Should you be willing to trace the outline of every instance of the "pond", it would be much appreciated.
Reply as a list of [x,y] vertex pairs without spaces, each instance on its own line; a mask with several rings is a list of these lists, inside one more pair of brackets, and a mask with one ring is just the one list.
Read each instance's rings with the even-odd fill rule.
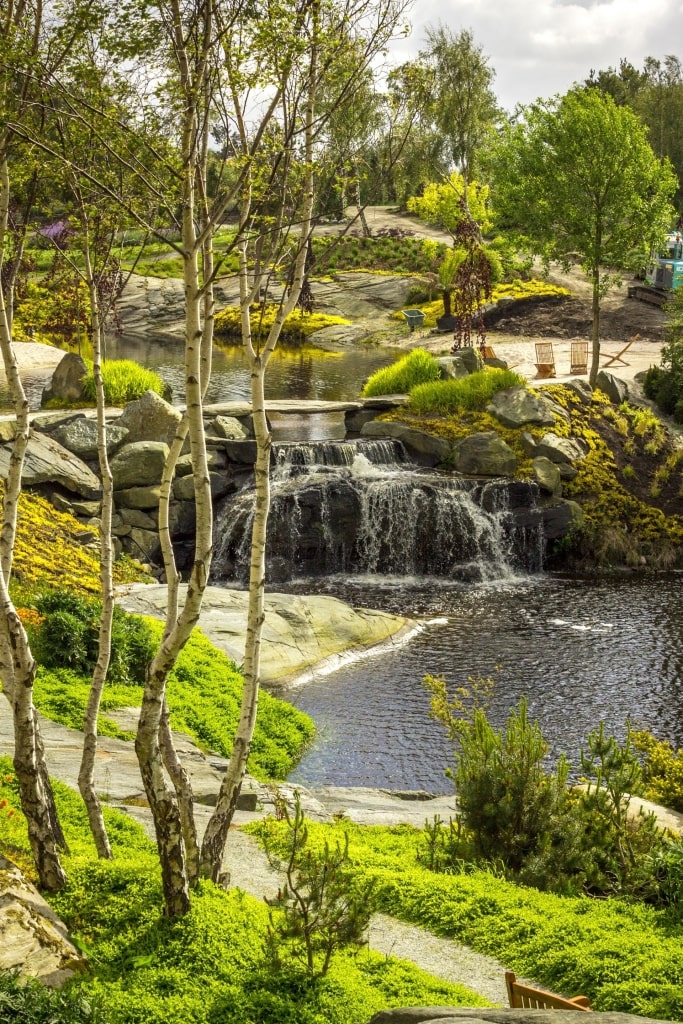
[[503,725],[510,708],[526,695],[530,717],[537,718],[550,748],[548,762],[553,765],[560,753],[566,754],[577,773],[580,745],[601,720],[616,734],[623,737],[626,718],[677,745],[683,745],[683,577],[676,573],[662,576],[631,576],[585,579],[554,575],[511,577],[491,583],[457,585],[441,580],[342,578],[297,583],[300,592],[324,589],[355,605],[365,605],[422,617],[424,628],[414,640],[352,664],[285,693],[285,698],[312,716],[318,728],[316,740],[290,779],[305,785],[356,785],[446,793],[453,787],[443,772],[452,759],[443,728],[429,717],[429,699],[422,682],[424,674],[443,675],[452,687],[466,685],[468,676],[492,676],[496,682],[489,714],[496,725]]

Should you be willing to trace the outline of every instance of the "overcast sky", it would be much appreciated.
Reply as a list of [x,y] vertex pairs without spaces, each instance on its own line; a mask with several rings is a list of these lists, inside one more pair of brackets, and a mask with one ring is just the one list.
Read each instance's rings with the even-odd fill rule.
[[494,89],[502,106],[511,111],[516,104],[567,91],[575,81],[584,81],[592,68],[597,70],[617,65],[623,56],[640,68],[646,56],[662,57],[672,53],[683,59],[683,0],[416,0],[411,17],[413,26],[411,37],[392,46],[392,58],[398,62],[414,56],[424,43],[424,27],[442,22],[454,32],[469,28],[487,56],[495,72]]

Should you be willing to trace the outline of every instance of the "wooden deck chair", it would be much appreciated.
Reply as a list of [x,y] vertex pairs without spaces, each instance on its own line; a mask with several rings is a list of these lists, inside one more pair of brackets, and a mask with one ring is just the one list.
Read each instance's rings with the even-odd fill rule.
[[538,378],[547,378],[555,376],[555,361],[552,343],[536,343],[535,347],[536,351],[536,364]]
[[632,344],[640,338],[640,334],[636,334],[631,337],[624,347],[615,355],[609,355],[609,352],[604,354],[609,357],[603,364],[604,368],[611,366],[616,362],[618,362],[625,366],[631,365],[626,360],[622,358],[625,352],[629,349]]
[[592,1012],[588,998],[584,996],[577,996],[570,999],[536,988],[517,982],[515,974],[509,971],[505,971],[505,978],[510,1008],[552,1009],[565,1009],[588,1012]]
[[587,374],[588,345],[588,341],[571,342],[570,361],[570,374]]

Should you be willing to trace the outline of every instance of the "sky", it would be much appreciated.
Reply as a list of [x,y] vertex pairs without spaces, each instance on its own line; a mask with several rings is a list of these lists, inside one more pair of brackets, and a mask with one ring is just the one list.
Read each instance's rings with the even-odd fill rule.
[[538,98],[566,92],[574,82],[584,81],[591,71],[617,67],[622,56],[639,68],[647,55],[660,58],[672,53],[683,59],[683,0],[416,0],[411,12],[412,31],[409,37],[392,45],[391,56],[396,62],[411,59],[424,44],[424,26],[441,23],[456,33],[464,29],[472,31],[475,41],[483,50],[496,74],[494,88],[501,106],[510,111],[519,103],[526,104]]

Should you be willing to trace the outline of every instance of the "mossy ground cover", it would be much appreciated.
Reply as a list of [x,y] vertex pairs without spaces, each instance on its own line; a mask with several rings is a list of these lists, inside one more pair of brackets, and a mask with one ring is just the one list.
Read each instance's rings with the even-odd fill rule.
[[[242,686],[242,677],[234,664],[196,629],[180,654],[168,681],[167,695],[173,729],[188,734],[201,749],[229,757],[239,717]],[[291,705],[263,691],[259,700],[259,712],[249,760],[249,770],[260,779],[282,779],[292,770],[314,733],[314,724],[308,716]],[[66,668],[39,667],[35,685],[35,702],[39,711],[47,717],[75,729],[81,730],[90,686],[90,677]],[[132,734],[120,729],[107,713],[120,708],[141,706],[142,686],[138,683],[106,683],[103,693],[99,734],[132,740]],[[162,624],[150,618],[148,624],[157,640],[161,638]]]
[[[300,345],[313,333],[329,326],[348,326],[352,322],[344,318],[320,313],[305,313],[300,310],[296,310],[284,319],[279,342],[290,345]],[[239,307],[229,306],[220,311],[215,318],[215,333],[227,339],[234,338],[237,344],[241,344],[241,312]],[[260,306],[253,306],[250,315],[251,330],[254,337],[265,338],[275,319],[278,309],[277,304],[269,304],[264,307]]]
[[[501,299],[538,300],[567,297],[571,294],[567,289],[553,285],[546,281],[535,279],[526,280],[522,279],[496,285],[493,290],[490,302],[495,303]],[[424,328],[434,328],[438,319],[444,315],[444,306],[441,298],[418,301],[413,307],[420,309],[425,313]],[[399,320],[403,319],[402,311],[398,311],[392,315],[394,319]]]
[[[678,918],[639,903],[618,900],[559,896],[514,884],[490,872],[463,865],[463,874],[436,874],[417,862],[417,853],[425,845],[423,832],[408,826],[389,828],[360,826],[342,822],[325,826],[309,824],[312,845],[320,846],[342,831],[349,835],[349,851],[355,874],[375,879],[377,899],[382,910],[500,959],[507,967],[557,992],[588,994],[595,1010],[623,1011],[664,1019],[683,1020],[683,924]],[[256,832],[269,829],[271,846],[284,831],[282,823],[270,822],[250,827]]]
[[[363,1024],[379,1009],[403,1005],[486,1005],[486,1001],[460,986],[438,981],[407,963],[367,951],[339,954],[326,978],[310,980],[293,963],[280,971],[269,970],[263,953],[268,924],[268,909],[262,901],[239,890],[226,891],[204,882],[193,896],[192,913],[174,922],[162,917],[160,875],[154,846],[138,826],[123,815],[104,808],[115,857],[113,862],[98,861],[89,834],[83,805],[79,796],[58,783],[55,794],[71,853],[64,861],[70,879],[66,890],[50,900],[89,959],[89,972],[71,984],[99,1006],[110,1024]],[[5,803],[0,814],[0,850],[13,856],[28,849],[25,824],[18,808],[17,784],[4,782],[0,789]],[[9,759],[0,759],[0,778],[12,778]]]

